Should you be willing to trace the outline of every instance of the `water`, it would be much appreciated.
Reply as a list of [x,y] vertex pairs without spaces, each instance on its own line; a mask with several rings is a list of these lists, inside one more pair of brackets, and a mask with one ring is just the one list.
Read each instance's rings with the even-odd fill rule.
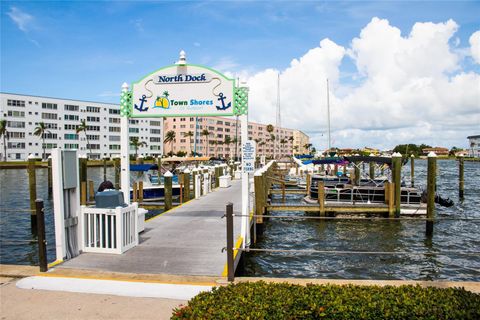
[[[7,170],[0,170],[0,264],[7,264],[38,265],[38,247],[36,242],[30,242],[37,239],[31,234],[30,227],[30,213],[23,210],[29,210],[28,172],[24,169],[11,169]],[[48,263],[56,260],[55,253],[55,236],[53,210],[53,200],[48,200],[47,179],[47,169],[36,169],[37,193],[37,198],[44,199],[47,248]],[[87,179],[93,181],[96,188],[103,180],[103,167],[89,167],[87,171]],[[110,167],[107,170],[107,180],[114,181],[114,168]],[[162,210],[150,210],[145,219],[150,218],[162,212]]]
[[[348,251],[376,251],[389,252],[393,251],[412,252],[480,252],[480,221],[437,221],[434,226],[434,234],[430,240],[425,235],[425,221],[357,220],[353,221],[337,220],[302,220],[271,218],[265,224],[264,234],[258,240],[255,248],[294,250],[302,249]],[[353,279],[394,279],[480,281],[480,256],[452,254],[446,255],[386,255],[298,253],[286,252],[276,253],[256,252],[247,254],[245,272],[245,276],[299,277]],[[465,201],[458,202],[458,163],[454,161],[438,161],[439,173],[437,179],[438,193],[455,201],[455,206],[448,208],[436,206],[437,217],[447,217],[480,218],[480,163],[465,162]],[[426,161],[415,160],[415,185],[424,187],[426,183]],[[410,164],[404,166],[402,174],[409,185]],[[304,216],[304,212],[272,212],[272,215],[297,215]],[[289,194],[286,201],[299,202],[301,197]],[[281,202],[281,196],[274,196],[273,202]]]

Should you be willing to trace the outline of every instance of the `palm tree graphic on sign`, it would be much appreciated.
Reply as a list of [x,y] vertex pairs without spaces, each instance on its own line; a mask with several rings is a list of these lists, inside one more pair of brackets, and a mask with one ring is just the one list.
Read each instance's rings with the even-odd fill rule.
[[163,94],[163,96],[157,96],[157,97],[154,104],[154,108],[161,108],[168,109],[169,107],[169,98],[168,100],[169,95],[168,91],[164,91]]

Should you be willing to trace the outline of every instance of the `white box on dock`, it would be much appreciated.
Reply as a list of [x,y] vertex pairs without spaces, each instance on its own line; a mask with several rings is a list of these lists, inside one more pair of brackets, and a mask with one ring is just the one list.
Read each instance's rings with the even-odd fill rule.
[[231,183],[231,176],[229,175],[223,175],[225,176],[220,176],[219,179],[220,188],[225,188],[230,187]]
[[241,170],[236,170],[234,174],[234,178],[237,179],[241,179]]
[[143,232],[145,228],[145,216],[147,212],[148,214],[148,210],[147,210],[143,208],[138,208],[138,216],[137,214],[138,220],[138,233]]

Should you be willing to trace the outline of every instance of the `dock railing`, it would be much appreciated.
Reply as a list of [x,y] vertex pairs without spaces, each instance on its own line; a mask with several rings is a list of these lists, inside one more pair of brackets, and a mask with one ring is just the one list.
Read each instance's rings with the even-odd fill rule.
[[117,207],[113,209],[81,206],[81,216],[82,248],[83,252],[106,253],[121,254],[138,245],[138,225],[137,221],[138,209],[138,203],[135,202],[126,207]]

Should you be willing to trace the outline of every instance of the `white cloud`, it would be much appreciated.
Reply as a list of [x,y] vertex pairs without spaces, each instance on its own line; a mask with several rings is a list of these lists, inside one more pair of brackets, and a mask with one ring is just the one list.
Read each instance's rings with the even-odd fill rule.
[[142,33],[144,32],[143,21],[144,20],[140,18],[138,19],[130,20],[130,22],[134,27],[137,32]]
[[[312,138],[314,145],[323,149],[327,144],[325,136],[317,133],[326,131],[326,78],[330,80],[330,98],[332,134],[336,147],[357,147],[370,146],[388,148],[400,143],[423,143],[447,146],[467,146],[466,135],[478,134],[480,119],[480,77],[479,73],[462,71],[462,55],[456,47],[454,35],[459,26],[452,20],[441,23],[415,23],[408,35],[402,35],[401,31],[384,19],[374,18],[361,31],[358,37],[353,39],[349,48],[345,48],[328,39],[321,40],[319,47],[310,50],[300,58],[292,60],[290,66],[284,70],[267,69],[248,76],[250,113],[251,120],[266,123],[275,123],[275,111],[277,92],[277,73],[281,74],[281,89],[282,126],[301,129],[306,132],[317,132]],[[352,59],[358,73],[353,78],[362,79],[355,83],[344,83],[344,79],[339,77],[343,59]],[[473,58],[480,60],[478,45],[480,41],[480,31],[470,37]]]
[[470,49],[471,55],[477,64],[480,64],[480,30],[472,34],[470,38],[469,37],[469,42],[471,46]]
[[24,32],[28,32],[32,26],[34,20],[33,16],[21,10],[16,7],[11,7],[9,12],[7,12],[7,14],[17,26],[20,30]]

